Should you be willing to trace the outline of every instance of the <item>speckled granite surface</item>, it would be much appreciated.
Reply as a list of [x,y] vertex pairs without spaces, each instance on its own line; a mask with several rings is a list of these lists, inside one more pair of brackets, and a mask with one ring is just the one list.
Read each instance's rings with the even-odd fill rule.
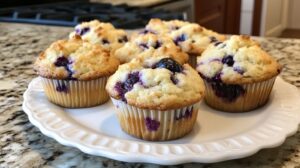
[[[27,116],[22,110],[21,105],[23,100],[22,95],[28,84],[35,75],[32,69],[32,64],[39,52],[46,48],[52,41],[66,37],[71,28],[55,27],[37,26],[22,24],[16,24],[0,23],[0,168],[13,167],[31,168],[32,167],[100,167],[115,167],[154,168],[162,166],[152,164],[130,163],[121,162],[101,157],[93,156],[85,154],[74,148],[61,145],[54,140],[45,136],[34,126],[29,122]],[[232,168],[237,167],[296,167],[300,168],[300,130],[293,136],[288,138],[281,147],[270,149],[264,149],[252,156],[242,159],[235,160],[212,164],[201,164],[195,163],[164,167],[182,167],[186,168],[217,167],[223,168],[228,167]],[[284,67],[281,77],[288,82],[300,87],[300,40],[269,38],[258,38],[262,43],[263,48],[277,58]]]

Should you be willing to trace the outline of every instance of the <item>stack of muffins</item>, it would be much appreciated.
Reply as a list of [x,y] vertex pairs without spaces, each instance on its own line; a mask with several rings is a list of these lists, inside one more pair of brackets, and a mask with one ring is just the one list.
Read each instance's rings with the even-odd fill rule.
[[151,19],[143,31],[129,35],[123,30],[117,29],[109,23],[104,23],[96,20],[80,24],[75,27],[75,31],[70,33],[68,40],[60,40],[53,43],[38,57],[34,67],[40,77],[46,95],[51,102],[66,108],[85,108],[100,105],[108,101],[110,96],[115,108],[121,128],[130,135],[146,140],[159,141],[176,139],[188,134],[196,123],[200,102],[203,98],[208,105],[215,109],[230,112],[241,112],[253,110],[263,105],[267,102],[275,80],[281,69],[280,65],[270,56],[260,48],[259,44],[246,36],[231,36],[228,40],[224,36],[193,23],[176,20],[164,21],[157,19]]

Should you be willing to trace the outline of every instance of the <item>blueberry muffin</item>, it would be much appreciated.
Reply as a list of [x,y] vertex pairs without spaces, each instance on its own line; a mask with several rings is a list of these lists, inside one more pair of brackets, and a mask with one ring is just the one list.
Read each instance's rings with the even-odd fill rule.
[[34,68],[40,77],[45,92],[49,100],[54,103],[61,106],[70,108],[87,107],[98,105],[107,101],[109,97],[105,89],[106,82],[109,76],[116,71],[119,64],[119,60],[109,54],[110,53],[97,44],[92,44],[88,42],[85,42],[79,39],[73,39],[69,40],[60,40],[51,44],[50,47],[40,54],[35,63]]
[[169,140],[179,138],[189,133],[192,129],[196,121],[200,101],[204,95],[204,85],[202,80],[196,71],[187,64],[181,65],[173,59],[168,57],[159,59],[152,65],[146,64],[142,59],[135,59],[128,63],[120,65],[116,73],[109,78],[106,88],[116,108],[119,121],[122,129],[129,134],[145,140],[158,141]]
[[202,56],[197,58],[197,70],[204,80],[207,92],[205,99],[206,103],[212,107],[223,111],[238,112],[249,111],[264,105],[267,101],[271,92],[276,76],[280,73],[281,67],[272,57],[262,50],[258,43],[252,40],[247,36],[232,36],[229,40],[212,44],[203,52]]
[[112,24],[108,23],[101,22],[97,20],[95,20],[88,22],[84,22],[80,24],[75,27],[75,31],[70,33],[69,38],[80,37],[84,40],[94,44],[98,44],[102,46],[104,48],[112,52],[121,47],[128,41],[128,37],[125,31],[120,29],[116,29]]
[[179,20],[163,21],[159,19],[151,19],[144,30],[141,33],[163,34],[165,34],[171,37],[176,45],[178,45],[184,52],[188,53],[190,57],[189,60],[189,64],[196,68],[196,57],[201,55],[202,52],[206,49],[209,44],[225,40],[225,36],[217,33],[211,30],[209,30],[197,24]]
[[177,46],[175,44],[170,37],[161,35],[159,36],[154,34],[148,33],[150,34],[141,35],[141,34],[137,35],[137,34],[133,35],[130,41],[128,42],[122,47],[117,50],[116,49],[115,56],[121,61],[119,62],[124,63],[128,62],[133,59],[139,57],[143,58],[145,61],[149,61],[157,59],[156,57],[167,56],[174,59],[175,60],[181,64],[186,63],[188,60],[188,55],[184,52],[182,52],[180,48]]

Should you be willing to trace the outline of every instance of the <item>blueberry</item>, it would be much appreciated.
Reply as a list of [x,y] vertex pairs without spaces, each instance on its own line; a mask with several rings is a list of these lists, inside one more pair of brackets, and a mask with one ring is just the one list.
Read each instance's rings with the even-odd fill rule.
[[152,47],[156,49],[160,47],[161,47],[161,42],[160,41],[156,41],[155,45]]
[[106,39],[102,39],[102,44],[109,44],[109,41]]
[[54,64],[55,66],[59,67],[63,66],[64,67],[68,65],[69,63],[69,61],[66,57],[62,56],[60,57],[58,57]]
[[277,69],[277,72],[280,73],[281,71],[281,69]]
[[90,31],[90,28],[89,27],[85,27],[81,29],[79,28],[75,29],[76,34],[81,36],[85,34]]
[[148,49],[150,47],[146,44],[144,43],[140,43],[142,44],[139,44],[139,47],[143,49]]
[[244,74],[244,70],[239,67],[234,67],[233,70],[242,75]]
[[233,66],[234,62],[233,57],[232,55],[227,55],[229,56],[225,56],[222,60],[223,65],[224,64],[227,64],[229,66]]
[[54,63],[55,66],[60,67],[64,67],[68,73],[68,75],[67,79],[70,80],[75,80],[77,79],[72,77],[73,73],[71,69],[71,66],[70,66],[72,63],[72,61],[69,61],[66,57],[62,56],[60,57],[58,57],[56,61]]
[[128,91],[130,91],[133,87],[134,84],[138,82],[139,82],[140,79],[139,72],[133,72],[135,73],[131,73],[129,74],[127,79],[124,84],[124,88]]
[[245,93],[245,91],[243,87],[239,85],[235,84],[225,84],[221,82],[213,82],[212,84],[211,82],[212,89],[213,89],[216,96],[223,98],[223,100],[230,102],[232,102],[236,100],[237,98]]
[[75,34],[80,35],[81,33],[81,29],[77,28],[75,30]]
[[150,34],[155,34],[157,33],[152,30],[148,29],[145,29],[141,31],[140,30],[139,34],[145,34],[152,33]]
[[155,120],[156,119],[151,119],[150,117],[146,117],[145,120],[145,124],[148,130],[151,131],[157,131],[160,125],[160,122]]
[[153,66],[154,70],[156,68],[165,68],[173,72],[182,72],[183,68],[180,64],[171,58],[164,58],[162,59]]
[[172,26],[171,29],[173,30],[177,30],[181,27],[177,26]]
[[128,40],[127,36],[123,36],[122,38],[118,39],[119,44],[120,43],[124,43],[129,41]]
[[193,107],[190,109],[187,108],[183,117],[185,118],[189,118],[192,117]]
[[125,82],[117,82],[114,88],[115,88],[115,89],[121,97],[122,101],[127,102],[126,97],[125,99],[125,95],[128,91],[132,90],[132,89],[134,85],[135,84],[139,82],[141,83],[140,79],[140,75],[139,72],[134,72],[129,74],[128,73],[127,80],[126,78]]
[[186,36],[187,35],[183,34],[179,36],[174,39],[174,43],[177,45],[181,42],[185,41],[186,40]]
[[56,91],[61,92],[67,93],[68,92],[68,88],[64,83],[60,83],[58,82],[56,87]]
[[126,102],[125,94],[127,91],[124,87],[124,83],[120,82],[117,82],[114,88],[118,93],[119,96],[120,94],[122,101]]
[[237,98],[245,93],[245,91],[243,87],[239,85],[235,84],[226,84],[222,82],[221,77],[221,73],[216,74],[214,77],[210,78],[207,77],[200,73],[199,73],[201,77],[209,83],[212,87],[216,96],[220,97],[224,100],[228,102],[232,102],[236,100]]
[[139,34],[147,34],[149,31],[147,29],[145,29],[141,31],[140,30]]
[[125,88],[124,87],[124,83],[120,82],[117,82],[114,88],[117,92],[119,96],[120,95],[121,96],[121,100],[125,102],[126,102],[125,93],[127,92]]

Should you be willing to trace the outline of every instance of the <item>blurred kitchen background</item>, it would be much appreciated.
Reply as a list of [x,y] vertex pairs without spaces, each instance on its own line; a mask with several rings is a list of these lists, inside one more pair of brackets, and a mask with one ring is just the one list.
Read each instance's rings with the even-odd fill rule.
[[117,27],[127,29],[136,29],[144,26],[151,17],[159,18],[167,20],[174,19],[181,19],[199,23],[201,25],[221,33],[232,34],[245,34],[259,36],[268,36],[294,38],[300,38],[300,0],[41,0],[2,0],[0,3],[0,22],[16,22],[37,24],[67,26],[74,26],[80,22],[95,19],[112,23]]

